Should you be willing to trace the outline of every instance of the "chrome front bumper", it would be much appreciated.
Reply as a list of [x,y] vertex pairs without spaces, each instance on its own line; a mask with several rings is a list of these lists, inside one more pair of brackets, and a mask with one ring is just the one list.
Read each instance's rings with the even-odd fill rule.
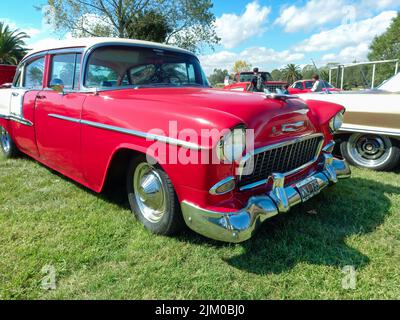
[[[214,211],[205,210],[185,201],[181,203],[182,212],[186,223],[192,230],[209,238],[226,242],[239,243],[250,239],[264,221],[281,213],[289,212],[290,208],[303,202],[302,198],[298,189],[294,186],[289,186],[285,187],[285,176],[280,174],[274,174],[271,178],[273,181],[273,189],[268,195],[256,196],[250,198],[246,207],[236,212],[231,212],[227,213]],[[317,181],[319,188],[318,192],[321,191],[331,184],[336,184],[339,178],[347,178],[351,176],[351,171],[346,161],[337,159],[329,154],[323,154],[324,160],[321,164],[319,170],[298,183],[311,179]]]

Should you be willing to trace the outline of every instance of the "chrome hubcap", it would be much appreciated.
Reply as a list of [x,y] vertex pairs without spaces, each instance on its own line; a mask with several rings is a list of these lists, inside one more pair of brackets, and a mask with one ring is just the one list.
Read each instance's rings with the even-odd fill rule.
[[360,165],[370,167],[375,167],[380,165],[386,162],[390,158],[392,151],[392,144],[389,138],[373,135],[355,134],[350,137],[348,145],[348,152],[352,157],[354,161]]
[[136,168],[133,183],[136,203],[137,203],[142,215],[149,221],[153,223],[160,222],[167,210],[168,206],[165,189],[161,178],[152,166],[146,163],[142,163]]
[[3,150],[7,153],[10,151],[11,147],[11,142],[10,137],[7,131],[2,127],[1,128],[0,135],[0,139]]

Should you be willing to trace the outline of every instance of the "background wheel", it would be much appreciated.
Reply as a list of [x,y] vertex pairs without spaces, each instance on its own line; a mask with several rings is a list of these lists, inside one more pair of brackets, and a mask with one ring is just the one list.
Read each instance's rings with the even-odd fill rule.
[[356,166],[381,171],[388,171],[393,169],[400,164],[400,148],[388,137],[370,134],[356,133],[350,136],[349,139],[341,144],[341,151],[343,156],[352,164]]
[[5,128],[0,126],[0,147],[3,153],[6,158],[12,158],[17,156],[19,152],[16,146],[11,137]]
[[139,157],[133,159],[130,164],[127,179],[127,189],[129,201],[132,210],[136,217],[147,229],[156,234],[163,235],[171,235],[176,233],[181,230],[184,224],[179,202],[174,189],[170,180],[166,173],[159,167],[148,164],[145,157]]

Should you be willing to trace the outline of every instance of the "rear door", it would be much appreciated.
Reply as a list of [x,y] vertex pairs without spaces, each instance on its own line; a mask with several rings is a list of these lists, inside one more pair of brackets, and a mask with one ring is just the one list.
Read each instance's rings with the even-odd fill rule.
[[[35,114],[35,118],[37,125],[36,135],[38,147],[41,157],[46,164],[68,176],[82,182],[84,179],[81,166],[81,124],[80,124],[82,108],[86,95],[79,92],[79,84],[82,54],[77,52],[56,54],[49,55],[48,83],[45,84],[45,88],[40,94],[37,100]],[[64,88],[62,93],[54,90],[54,85]]]

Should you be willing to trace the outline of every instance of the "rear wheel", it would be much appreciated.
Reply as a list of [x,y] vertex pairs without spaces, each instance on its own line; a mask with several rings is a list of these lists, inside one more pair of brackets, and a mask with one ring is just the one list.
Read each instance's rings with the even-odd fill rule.
[[179,202],[171,182],[167,175],[160,167],[151,165],[147,162],[145,157],[138,157],[131,161],[127,179],[127,187],[129,202],[132,210],[136,217],[147,229],[156,234],[163,235],[171,235],[180,231],[184,224],[180,208]]
[[0,126],[0,146],[3,153],[6,158],[12,158],[18,155],[18,150],[16,146],[11,137],[5,128]]
[[370,134],[356,133],[350,136],[349,139],[341,144],[341,151],[343,156],[352,164],[356,166],[381,171],[388,171],[394,169],[400,162],[400,148],[394,144],[392,140],[388,137]]

